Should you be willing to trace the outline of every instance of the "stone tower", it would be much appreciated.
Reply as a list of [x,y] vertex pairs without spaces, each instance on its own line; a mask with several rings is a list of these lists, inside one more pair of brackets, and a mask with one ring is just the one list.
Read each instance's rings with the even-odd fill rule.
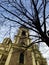
[[0,44],[0,65],[47,65],[46,59],[44,58],[43,57],[39,50],[39,49],[37,45],[32,43],[32,45],[33,46],[29,47],[31,40],[29,37],[29,29],[28,29],[25,27],[21,26],[19,29],[18,33],[19,34],[15,35],[14,42],[13,44],[10,38],[6,38],[4,39],[2,44]]

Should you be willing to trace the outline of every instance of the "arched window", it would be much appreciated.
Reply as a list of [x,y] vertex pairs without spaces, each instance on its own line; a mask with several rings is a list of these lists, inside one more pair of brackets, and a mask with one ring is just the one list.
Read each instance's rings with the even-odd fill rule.
[[22,31],[22,35],[24,35],[25,37],[26,33],[25,31],[24,31]]
[[25,64],[24,63],[24,55],[25,54],[21,53],[19,59],[19,63]]

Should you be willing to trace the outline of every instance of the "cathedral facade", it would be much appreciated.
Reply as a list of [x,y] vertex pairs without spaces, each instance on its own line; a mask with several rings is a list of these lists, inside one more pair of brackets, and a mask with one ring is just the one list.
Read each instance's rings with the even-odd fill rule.
[[32,43],[33,44],[29,47],[30,42],[31,44],[31,39],[29,37],[29,29],[26,28],[22,26],[19,28],[18,34],[17,32],[17,35],[15,35],[14,42],[13,44],[10,38],[5,38],[2,43],[1,45],[0,43],[0,65],[47,65],[46,59],[44,58],[43,57],[39,50],[38,46],[37,45]]

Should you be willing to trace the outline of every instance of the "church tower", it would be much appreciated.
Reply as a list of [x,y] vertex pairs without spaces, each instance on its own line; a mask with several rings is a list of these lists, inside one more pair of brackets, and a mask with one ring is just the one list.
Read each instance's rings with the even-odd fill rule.
[[2,44],[0,44],[0,65],[47,65],[46,59],[44,58],[43,57],[39,50],[39,49],[37,45],[32,43],[32,46],[29,47],[30,43],[31,43],[31,39],[29,37],[29,29],[25,27],[21,26],[19,29],[18,33],[17,34],[16,36],[15,34],[14,43],[12,43],[12,41],[8,38],[6,38],[4,39]]

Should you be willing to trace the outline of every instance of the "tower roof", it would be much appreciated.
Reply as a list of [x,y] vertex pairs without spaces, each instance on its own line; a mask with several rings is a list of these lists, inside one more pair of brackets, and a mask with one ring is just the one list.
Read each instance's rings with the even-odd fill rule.
[[24,28],[28,30],[30,29],[25,25],[22,25],[18,28]]

